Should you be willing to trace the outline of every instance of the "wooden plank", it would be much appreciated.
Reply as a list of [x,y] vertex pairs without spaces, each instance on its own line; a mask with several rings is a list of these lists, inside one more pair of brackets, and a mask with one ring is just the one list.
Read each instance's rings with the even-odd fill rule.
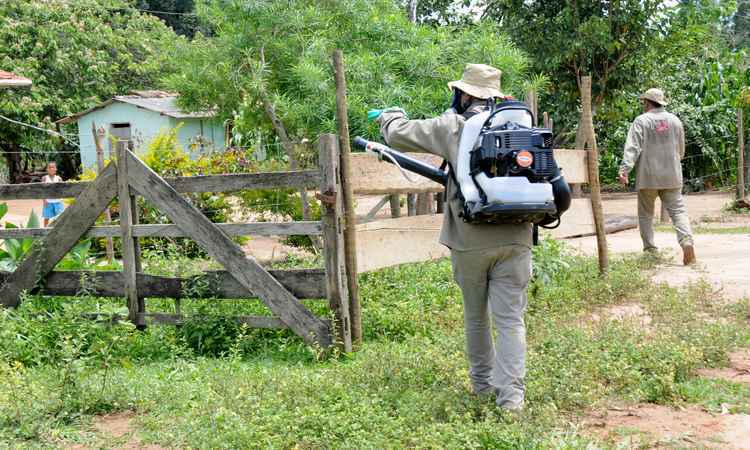
[[590,201],[586,198],[581,198],[577,199],[572,199],[570,209],[563,214],[560,226],[551,230],[542,229],[541,232],[552,236],[557,239],[564,239],[583,234],[592,233],[595,231]]
[[588,183],[587,153],[586,150],[576,149],[555,149],[554,154],[555,160],[557,164],[561,169],[563,175],[569,184],[579,184]]
[[164,180],[178,192],[228,192],[251,189],[261,189],[294,188],[298,189],[309,188],[317,188],[320,181],[320,173],[316,170],[298,170],[294,171],[215,175],[169,178]]
[[88,182],[59,182],[57,183],[35,183],[13,184],[0,184],[0,200],[27,199],[62,198],[73,198],[78,196],[92,183]]
[[37,241],[19,267],[5,281],[0,290],[0,304],[13,307],[19,304],[21,291],[32,290],[36,285],[64,256],[68,251],[74,247],[90,226],[94,224],[97,218],[109,204],[116,194],[116,167],[111,163],[77,198],[75,203],[64,211],[57,220],[55,226],[44,240]]
[[[165,277],[141,273],[137,273],[138,292],[141,297],[191,298],[250,299],[258,297],[239,283],[227,271],[207,271],[203,275],[186,278]],[[120,297],[124,296],[122,271],[55,271],[48,274],[40,290],[41,295],[60,296],[75,296],[81,294],[85,288],[90,295],[105,297]],[[321,269],[293,269],[289,270],[271,270],[268,272],[299,299],[322,299],[326,297],[326,285],[325,271]],[[9,276],[10,272],[0,272],[0,283]],[[201,289],[191,288],[200,284]]]
[[149,168],[130,152],[128,152],[129,184],[169,217],[187,234],[201,245],[212,257],[226,268],[238,282],[255,293],[297,334],[309,344],[316,344],[326,348],[332,344],[328,325],[313,314],[306,308],[270,274],[252,258],[245,255],[242,249],[198,210]]
[[346,272],[347,267],[346,263],[343,212],[343,194],[339,180],[339,159],[336,136],[331,134],[326,134],[319,137],[319,163],[322,179],[320,189],[323,197],[333,201],[323,201],[322,219],[324,234],[324,253],[327,297],[329,302],[329,308],[333,311],[336,318],[336,330],[344,351],[348,352],[352,350],[353,340],[349,298],[348,283]]
[[[300,222],[277,223],[269,222],[239,223],[218,223],[217,226],[230,236],[244,236],[251,235],[266,236],[299,235],[322,235],[322,227],[320,222]],[[144,225],[135,225],[131,227],[133,237],[186,237],[185,233],[175,224],[146,224]],[[43,237],[50,233],[53,227],[49,228],[0,229],[0,239],[12,238],[16,239],[29,237],[34,238]],[[84,236],[88,237],[120,237],[120,226],[95,226],[90,228]]]
[[[139,313],[137,319],[139,323],[159,325],[175,325],[184,323],[186,319],[195,320],[201,320],[201,318],[192,317],[180,314],[152,313]],[[235,316],[226,318],[241,324],[245,324],[252,328],[282,329],[287,328],[286,324],[277,317],[259,316]],[[116,314],[90,313],[84,313],[82,316],[89,319],[112,324],[128,320],[128,318],[124,316]]]
[[357,232],[359,237],[357,250],[358,272],[362,273],[406,263],[425,261],[441,258],[449,255],[449,250],[438,242],[443,216],[439,215],[424,215],[420,216],[405,216],[400,218],[380,220],[358,225]]
[[[412,183],[404,177],[398,168],[392,164],[380,161],[376,156],[366,153],[354,153],[350,155],[351,167],[351,186],[354,194],[371,195],[383,195],[396,193],[405,194],[410,193],[441,192],[445,190],[443,186],[419,175],[413,174],[420,182]],[[423,153],[406,153],[410,156],[437,167],[441,166],[442,158],[434,155]]]
[[129,312],[129,318],[133,323],[137,323],[138,313],[140,312],[138,296],[138,289],[136,277],[137,270],[136,263],[135,242],[132,235],[133,213],[133,207],[128,180],[129,151],[127,149],[125,141],[117,141],[117,181],[120,216],[121,248],[122,254],[124,294]]
[[[248,235],[269,236],[304,235],[322,235],[322,226],[320,222],[314,221],[299,221],[295,222],[276,223],[272,222],[236,223],[226,223],[214,224],[229,236],[244,236]],[[138,225],[133,227],[133,235],[139,237],[159,236],[172,237],[187,237],[186,233],[180,229],[178,225],[171,224],[165,225]]]
[[[181,193],[196,192],[229,192],[242,190],[288,188],[317,188],[320,180],[320,175],[317,170],[292,171],[215,175],[184,177],[174,177],[165,179],[175,190]],[[25,199],[63,198],[75,198],[89,186],[92,182],[61,182],[51,183],[0,184],[0,200]]]

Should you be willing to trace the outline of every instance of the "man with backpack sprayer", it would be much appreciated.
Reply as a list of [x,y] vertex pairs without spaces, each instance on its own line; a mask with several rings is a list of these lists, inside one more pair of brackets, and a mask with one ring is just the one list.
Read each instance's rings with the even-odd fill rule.
[[[483,64],[467,64],[461,80],[447,83],[453,94],[452,107],[439,117],[423,120],[409,120],[401,108],[369,111],[368,118],[377,121],[386,144],[403,151],[428,152],[443,157],[450,169],[451,176],[446,178],[445,214],[439,242],[450,248],[454,277],[462,290],[467,354],[470,365],[470,378],[474,394],[495,397],[497,405],[508,410],[519,411],[523,408],[525,393],[525,363],[526,341],[524,317],[527,303],[526,290],[531,276],[532,221],[528,217],[550,216],[549,212],[561,211],[552,200],[552,188],[548,179],[532,184],[520,173],[538,174],[532,170],[541,167],[544,173],[557,174],[555,181],[567,188],[551,156],[551,149],[539,150],[540,161],[532,162],[536,149],[524,150],[501,148],[504,135],[519,132],[539,143],[545,134],[531,128],[531,113],[524,110],[522,115],[527,126],[519,126],[507,119],[498,127],[488,127],[494,111],[501,112],[498,101],[505,98],[500,89],[501,70]],[[481,194],[484,202],[491,196],[489,182],[494,181],[521,186],[516,190],[503,187],[498,195],[527,195],[539,198],[539,193],[544,192],[543,200],[535,202],[497,202],[495,206],[468,201],[470,187],[484,170],[491,170],[490,178],[484,177],[488,189]],[[475,153],[471,147],[478,138],[484,143],[480,130],[501,130],[491,137],[489,153]],[[376,151],[398,165],[397,159],[389,155],[387,147],[357,138],[354,145]],[[494,218],[507,218],[509,213],[505,208],[532,205],[520,212],[524,216],[508,222]],[[461,183],[461,176],[468,177],[468,154],[472,153],[471,181],[467,184]],[[493,345],[490,323],[490,313],[498,333],[497,344]],[[517,105],[507,107],[509,115],[519,114],[519,102],[511,102]],[[494,176],[501,166],[515,176]],[[439,181],[439,177],[424,170],[424,175]],[[484,164],[481,171],[475,165],[475,159]],[[419,165],[405,159],[399,154],[405,164]],[[541,151],[550,152],[542,158]]]

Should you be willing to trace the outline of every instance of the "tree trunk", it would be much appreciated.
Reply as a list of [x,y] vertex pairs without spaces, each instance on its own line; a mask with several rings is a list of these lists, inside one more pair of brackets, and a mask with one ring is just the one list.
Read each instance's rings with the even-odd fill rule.
[[14,184],[19,182],[22,174],[22,161],[20,151],[20,149],[16,143],[7,143],[7,150],[3,153],[6,159],[6,164],[8,168],[8,179],[9,183]]
[[418,0],[409,0],[408,7],[408,17],[410,22],[415,23],[416,23],[417,19],[417,14]]

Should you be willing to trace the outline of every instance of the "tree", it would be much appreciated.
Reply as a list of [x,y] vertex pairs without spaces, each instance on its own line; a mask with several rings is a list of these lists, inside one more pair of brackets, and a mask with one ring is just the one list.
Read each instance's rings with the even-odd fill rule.
[[189,37],[193,37],[196,32],[200,31],[206,34],[208,30],[201,26],[195,11],[195,4],[194,0],[136,0],[135,5],[140,10],[151,14],[165,22],[169,26],[178,34]]
[[737,8],[733,18],[733,25],[737,47],[741,48],[750,49],[750,0],[737,0]]
[[592,92],[595,110],[615,91],[635,85],[639,79],[637,68],[644,56],[648,54],[652,42],[663,30],[667,15],[666,2],[661,0],[619,0],[608,2],[592,0],[493,0],[489,5],[485,14],[497,21],[519,47],[527,51],[533,62],[534,70],[548,74],[551,80],[552,95],[543,100],[548,108],[555,112],[556,121],[568,129],[578,121],[577,109],[581,76],[589,74],[592,78]]
[[[162,76],[174,69],[171,49],[179,40],[173,31],[156,18],[139,12],[124,1],[116,0],[99,1],[93,0],[4,0],[0,5],[0,69],[9,70],[33,80],[33,87],[29,90],[0,94],[0,110],[3,115],[18,121],[53,130],[55,120],[90,107],[107,98],[133,89],[155,87]],[[24,149],[51,150],[60,146],[59,138],[28,128],[0,121],[0,147],[10,164],[16,165],[17,161],[11,160]]]
[[503,70],[503,89],[520,92],[527,66],[526,58],[493,23],[488,22],[469,28],[430,27],[410,23],[402,3],[391,0],[370,0],[255,2],[224,0],[205,0],[197,6],[204,18],[217,32],[210,40],[198,35],[192,45],[184,45],[178,54],[185,70],[168,78],[168,85],[179,92],[186,107],[192,109],[216,108],[225,118],[233,118],[239,143],[253,141],[248,139],[259,127],[265,135],[274,133],[268,104],[272,105],[275,113],[292,141],[315,140],[319,133],[335,132],[335,92],[330,64],[332,49],[344,49],[347,77],[351,133],[376,136],[378,127],[366,121],[366,110],[373,108],[398,105],[404,107],[411,117],[433,116],[445,110],[451,98],[445,83],[459,77],[466,62],[482,62],[495,65]]

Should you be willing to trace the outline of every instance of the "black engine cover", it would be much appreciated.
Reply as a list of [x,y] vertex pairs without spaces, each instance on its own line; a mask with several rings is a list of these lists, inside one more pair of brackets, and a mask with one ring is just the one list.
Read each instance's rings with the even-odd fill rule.
[[[552,133],[545,129],[532,129],[510,126],[503,125],[501,129],[491,129],[484,132],[480,146],[471,152],[471,159],[472,175],[483,171],[488,177],[501,176],[526,176],[532,183],[550,179],[557,167],[555,162],[552,147]],[[529,168],[520,167],[515,160],[519,152],[524,150],[530,152],[533,157],[533,163]]]

